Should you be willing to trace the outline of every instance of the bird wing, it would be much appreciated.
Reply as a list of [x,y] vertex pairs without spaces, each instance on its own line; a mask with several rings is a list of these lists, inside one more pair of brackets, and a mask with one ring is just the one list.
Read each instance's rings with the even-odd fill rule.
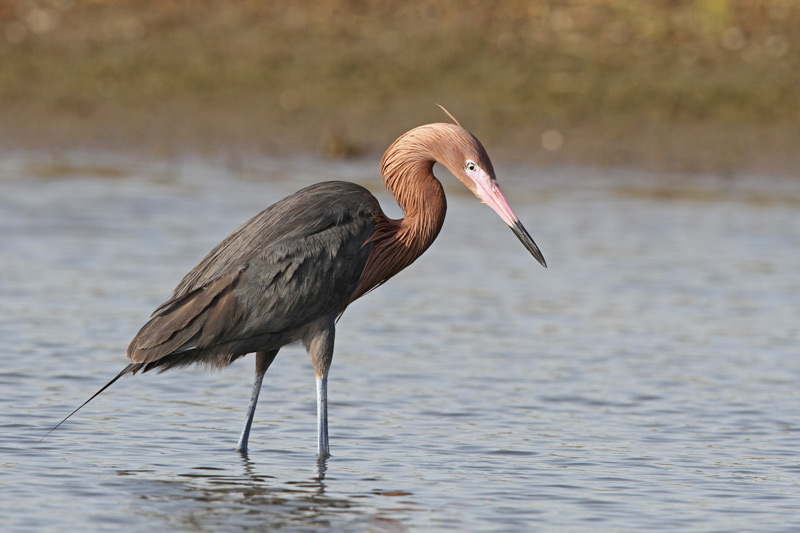
[[376,214],[381,212],[377,201],[365,188],[345,182],[327,182],[303,189],[267,209],[243,225],[211,251],[196,267],[185,276],[168,300],[162,304],[133,340],[128,350],[128,358],[137,363],[150,363],[169,356],[194,351],[194,362],[202,362],[204,349],[209,355],[213,348],[225,345],[242,354],[268,347],[257,344],[285,339],[293,331],[318,318],[344,309],[365,265],[371,245],[365,244],[374,231]]

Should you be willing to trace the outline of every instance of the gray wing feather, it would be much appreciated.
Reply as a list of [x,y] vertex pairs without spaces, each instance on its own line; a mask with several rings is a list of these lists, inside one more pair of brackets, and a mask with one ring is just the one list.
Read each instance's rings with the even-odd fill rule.
[[199,362],[226,364],[239,355],[271,347],[264,344],[284,342],[291,332],[320,317],[343,310],[357,284],[371,248],[366,242],[375,230],[375,216],[381,212],[377,201],[365,188],[346,182],[326,182],[303,189],[265,210],[243,225],[211,251],[179,284],[171,298],[162,304],[133,340],[128,350],[128,357],[137,363],[153,363],[169,356],[180,355],[180,364]]

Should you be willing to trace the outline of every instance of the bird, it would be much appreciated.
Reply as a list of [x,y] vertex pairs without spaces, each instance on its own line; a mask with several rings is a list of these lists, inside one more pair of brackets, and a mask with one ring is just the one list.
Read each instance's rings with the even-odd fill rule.
[[494,210],[541,265],[547,267],[543,255],[510,206],[498,184],[490,158],[478,138],[464,128],[448,113],[454,123],[432,123],[416,127],[401,135],[384,153],[380,168],[385,184],[403,211],[404,218],[392,219],[385,215],[377,199],[365,187],[345,181],[327,181],[303,188],[255,215],[216,246],[178,284],[169,298],[160,305],[132,340],[126,352],[131,362],[100,390],[53,428],[51,432],[122,376],[156,369],[160,372],[191,365],[222,369],[245,355],[255,352],[255,377],[244,426],[235,449],[246,456],[250,432],[264,376],[281,348],[300,341],[310,356],[315,376],[317,403],[317,455],[322,460],[330,456],[327,409],[327,380],[333,357],[336,322],[349,305],[410,265],[430,247],[442,229],[447,206],[443,185],[433,174],[434,163],[440,163],[481,201]]

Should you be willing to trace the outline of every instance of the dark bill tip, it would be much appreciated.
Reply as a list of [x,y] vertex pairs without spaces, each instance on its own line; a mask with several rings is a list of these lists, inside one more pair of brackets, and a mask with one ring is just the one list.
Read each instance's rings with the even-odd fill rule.
[[547,268],[546,262],[540,250],[529,234],[519,221],[515,221],[512,225],[509,226],[525,247],[543,267]]

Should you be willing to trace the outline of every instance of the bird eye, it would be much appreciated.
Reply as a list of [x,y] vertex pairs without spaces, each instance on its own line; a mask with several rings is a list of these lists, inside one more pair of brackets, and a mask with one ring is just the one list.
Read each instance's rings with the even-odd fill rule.
[[466,169],[473,172],[477,170],[478,169],[477,165],[473,162],[468,160],[466,163]]

